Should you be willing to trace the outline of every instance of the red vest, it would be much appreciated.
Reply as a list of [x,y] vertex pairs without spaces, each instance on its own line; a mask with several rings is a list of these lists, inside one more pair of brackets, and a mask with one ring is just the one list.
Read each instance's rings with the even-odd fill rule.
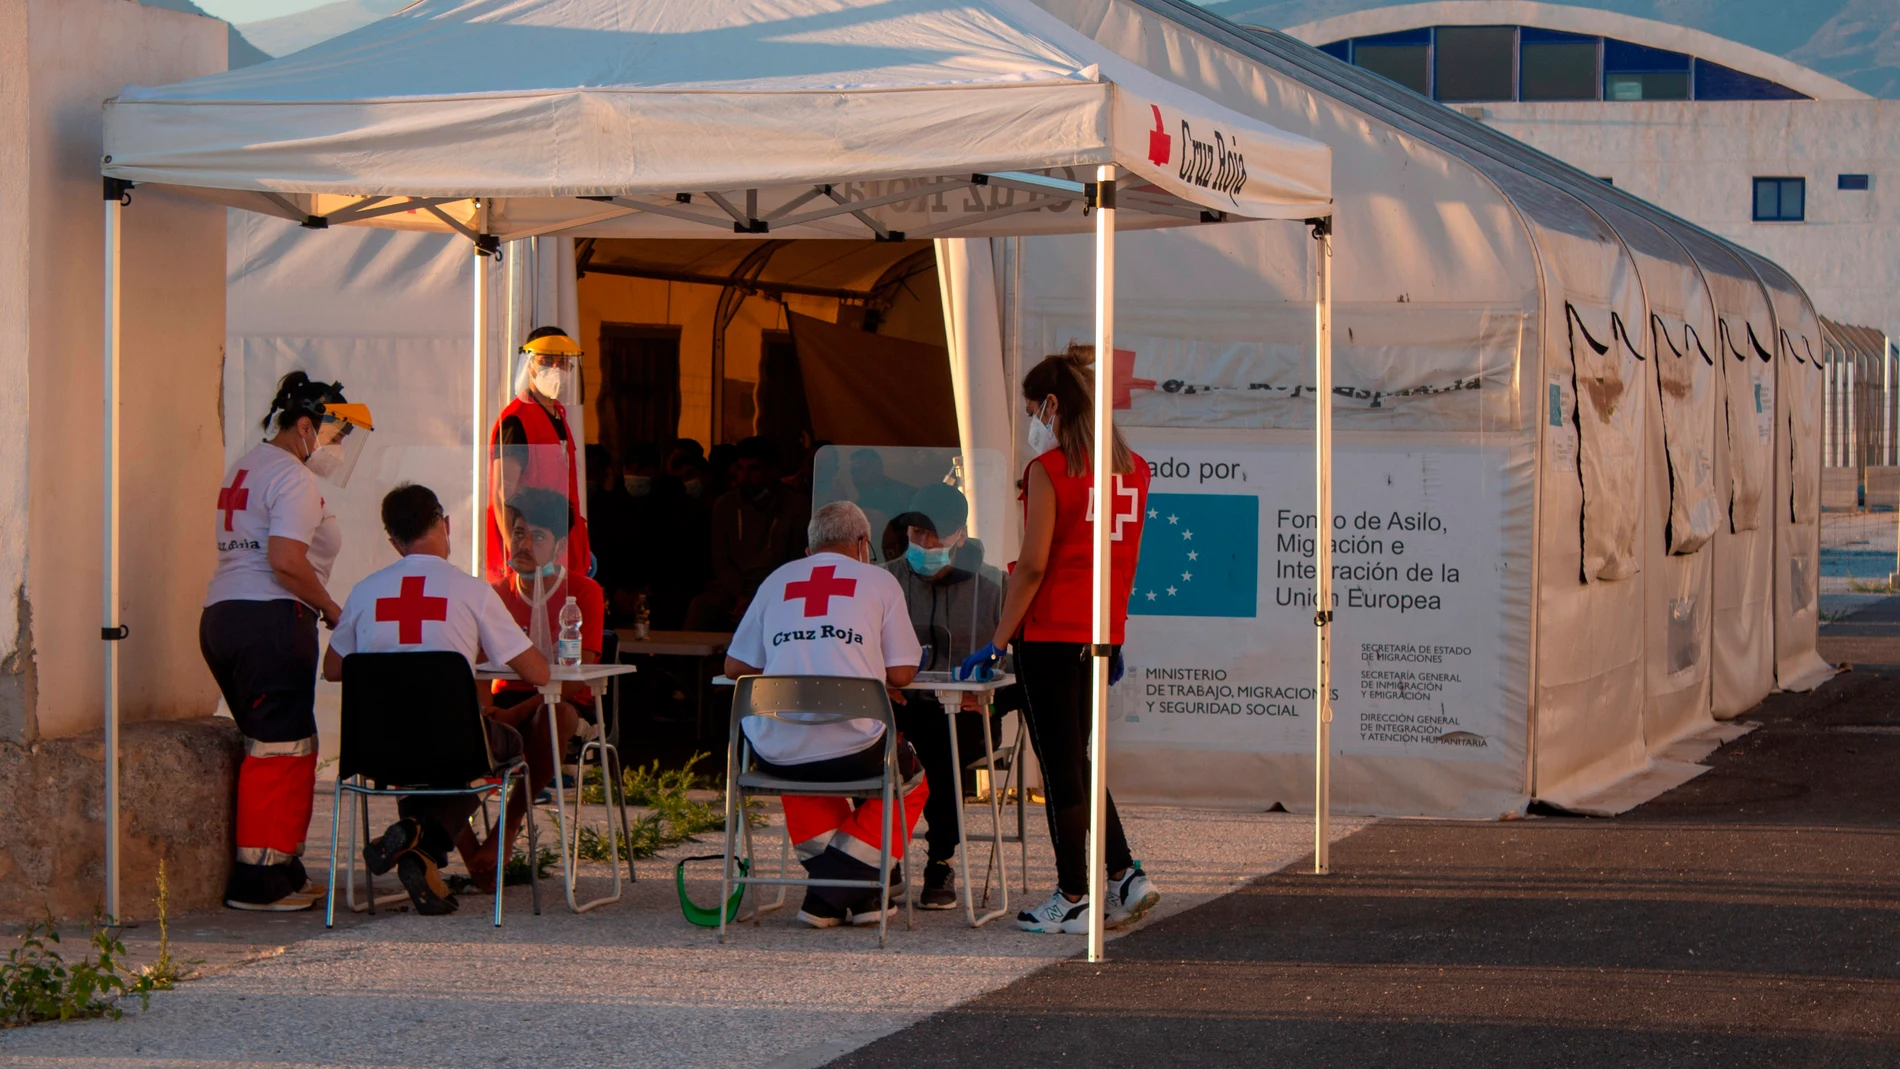
[[[502,423],[512,415],[520,420],[527,438],[526,466],[517,485],[521,487],[537,486],[564,493],[570,504],[570,527],[566,568],[585,577],[591,566],[591,550],[586,523],[581,514],[577,464],[570,423],[568,438],[563,442],[547,412],[536,401],[517,398],[503,409],[490,431],[491,464],[498,464],[501,451],[500,435]],[[506,546],[492,495],[487,505],[487,528],[484,571],[490,583],[501,577],[508,563]],[[545,448],[564,444],[564,451]]]
[[[1063,452],[1058,449],[1043,454],[1030,463],[1042,465],[1055,487],[1056,519],[1045,575],[1024,621],[1022,632],[1025,641],[1092,642],[1094,528],[1090,518],[1094,475],[1069,476]],[[1124,642],[1124,627],[1147,509],[1150,474],[1146,461],[1134,454],[1134,471],[1114,477],[1107,513],[1112,523],[1111,561],[1110,642],[1117,644]]]

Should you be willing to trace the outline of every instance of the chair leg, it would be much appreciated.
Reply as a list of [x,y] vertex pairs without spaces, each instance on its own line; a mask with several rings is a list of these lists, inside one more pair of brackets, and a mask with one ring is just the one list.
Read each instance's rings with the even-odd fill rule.
[[[539,900],[538,881],[538,844],[535,820],[535,807],[533,797],[529,796],[525,811],[526,820],[528,869],[532,910],[534,915],[539,916],[542,912]],[[531,789],[531,781],[524,771],[522,777],[522,787],[524,794]]]
[[729,744],[727,785],[725,802],[724,843],[720,897],[716,904],[719,919],[718,942],[724,944],[727,936],[727,900],[729,895],[734,864],[734,846],[738,832],[735,814],[735,795],[738,789],[734,758]]
[[326,907],[325,928],[334,928],[337,863],[343,790],[341,775],[336,782],[333,798],[332,838],[328,871],[328,891],[326,897]]
[[[365,847],[372,840],[369,813],[369,795],[356,793],[356,804]],[[364,870],[368,914],[374,917],[376,910],[376,894],[374,884],[374,874],[370,872],[366,863]],[[358,850],[353,826],[349,863],[350,871],[353,876]],[[360,776],[357,782],[363,782]]]
[[[611,781],[619,811],[622,838],[629,847],[629,853],[627,857],[628,883],[638,882],[631,841],[630,826],[625,800],[623,767],[618,754],[617,743],[611,750]],[[618,708],[616,703],[616,728],[618,725]],[[611,812],[608,818],[611,824]]]
[[[907,863],[912,859],[909,853],[911,842],[908,834],[909,824],[907,810],[907,800],[900,791],[897,795],[898,815],[898,834],[905,838],[902,853],[902,861]],[[917,895],[910,893],[911,870],[905,870],[906,880],[905,908],[907,930],[914,930],[914,905]]]
[[[492,922],[494,927],[500,927],[502,922],[503,894],[506,862],[512,843],[497,843],[493,914]],[[513,769],[503,773],[500,789],[499,805],[504,816],[508,808]],[[504,820],[500,825],[491,825],[494,830],[491,835],[506,837]],[[484,792],[483,797],[485,813],[488,794]]]

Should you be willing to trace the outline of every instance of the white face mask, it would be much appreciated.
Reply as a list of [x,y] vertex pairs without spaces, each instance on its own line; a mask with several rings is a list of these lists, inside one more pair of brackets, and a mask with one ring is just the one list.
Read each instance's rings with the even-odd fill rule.
[[643,497],[651,493],[653,481],[651,476],[635,475],[630,474],[624,476],[624,484],[627,491],[632,497]]
[[329,479],[341,466],[343,461],[342,448],[338,445],[317,447],[306,457],[304,462],[307,468],[319,477]]
[[1040,411],[1030,419],[1027,425],[1027,441],[1031,453],[1036,456],[1060,448],[1060,442],[1052,426],[1054,416],[1048,424],[1043,421]]
[[564,386],[565,375],[560,369],[552,367],[535,367],[531,374],[531,380],[536,391],[550,400],[560,401]]

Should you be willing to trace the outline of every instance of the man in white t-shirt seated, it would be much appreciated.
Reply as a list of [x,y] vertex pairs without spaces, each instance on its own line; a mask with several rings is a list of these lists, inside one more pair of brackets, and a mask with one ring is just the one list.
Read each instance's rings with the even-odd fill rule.
[[[473,666],[486,660],[508,664],[524,681],[541,686],[550,678],[548,665],[490,585],[449,563],[450,524],[435,494],[426,487],[404,483],[385,496],[381,509],[385,531],[401,559],[361,580],[349,593],[323,661],[324,678],[340,682],[345,657],[355,653],[444,651],[460,652]],[[453,913],[457,903],[438,874],[452,845],[459,850],[478,889],[493,889],[496,846],[492,829],[485,844],[478,841],[468,819],[481,805],[478,795],[434,796],[418,795],[399,799],[400,820],[364,849],[365,862],[378,875],[395,867],[419,914]],[[523,739],[517,729],[483,715],[490,755],[499,762],[523,753]]]
[[[811,675],[871,678],[895,689],[912,682],[921,655],[900,585],[887,571],[866,562],[872,552],[868,520],[854,503],[835,502],[816,510],[808,523],[808,556],[775,569],[762,583],[734,633],[725,663],[726,675]],[[741,724],[764,771],[784,779],[838,781],[876,778],[882,774],[885,745],[880,724],[860,720],[806,727],[750,716]],[[882,839],[883,805],[880,798],[853,802],[843,797],[784,797],[787,828],[802,863],[812,878],[876,880]],[[813,927],[877,923],[882,915],[878,891],[851,887],[809,888],[798,917]],[[928,787],[913,750],[898,741],[907,822],[891,852],[901,857],[928,798]],[[892,883],[901,888],[902,877],[894,868]]]

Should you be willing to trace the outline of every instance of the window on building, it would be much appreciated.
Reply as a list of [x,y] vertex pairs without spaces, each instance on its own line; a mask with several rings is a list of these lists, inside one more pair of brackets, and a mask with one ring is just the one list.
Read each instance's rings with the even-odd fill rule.
[[1604,99],[1616,101],[1690,100],[1691,57],[1685,54],[1605,38],[1603,51]]
[[1434,94],[1436,99],[1446,102],[1486,101],[1509,101],[1515,98],[1516,72],[1516,28],[1511,26],[1445,26],[1436,28],[1434,56]]
[[1843,174],[1837,176],[1837,189],[1844,191],[1866,191],[1870,189],[1870,176],[1866,174]]
[[1352,41],[1353,62],[1360,67],[1385,77],[1423,95],[1430,95],[1430,75],[1431,29],[1424,29],[1357,38]]
[[1350,63],[1352,59],[1351,49],[1352,43],[1351,39],[1347,39],[1319,46],[1319,50],[1333,56],[1342,61]]
[[1526,101],[1584,101],[1597,99],[1600,85],[1598,74],[1600,38],[1528,27],[1520,30],[1520,99]]
[[1774,100],[1811,99],[1806,95],[1772,81],[1699,58],[1695,62],[1695,99],[1700,100]]
[[1755,177],[1753,184],[1754,191],[1753,216],[1754,221],[1803,221],[1805,217],[1805,179],[1800,177]]
[[1613,176],[1597,176],[1599,181],[1607,185],[1615,186],[1615,182]]

